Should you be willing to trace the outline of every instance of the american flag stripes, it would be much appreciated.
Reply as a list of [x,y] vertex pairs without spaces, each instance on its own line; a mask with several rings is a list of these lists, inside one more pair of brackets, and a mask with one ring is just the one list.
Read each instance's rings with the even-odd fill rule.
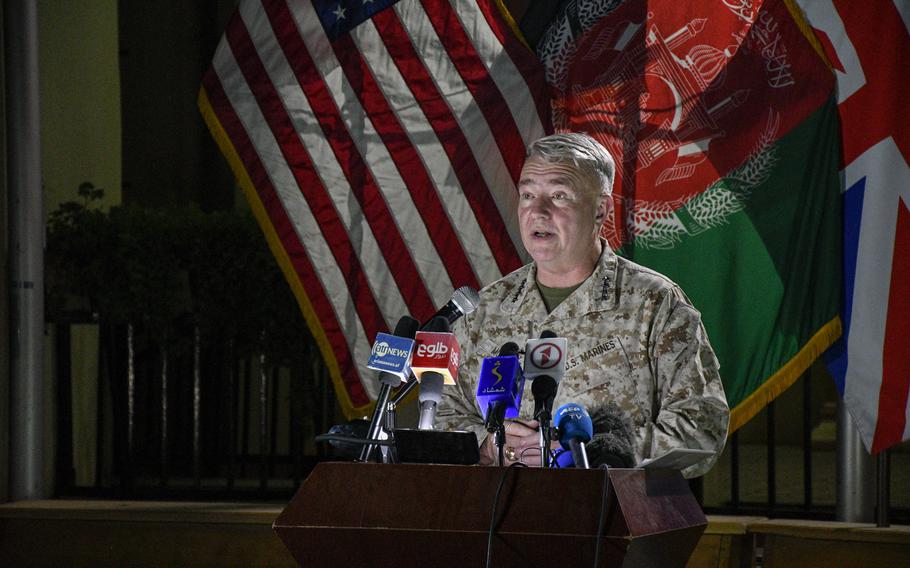
[[516,183],[527,143],[546,133],[548,106],[542,71],[532,54],[515,37],[491,0],[415,0],[287,1],[242,1],[223,37],[200,91],[200,107],[223,152],[228,157],[275,254],[295,292],[334,379],[341,406],[350,417],[364,412],[378,391],[373,373],[365,368],[375,334],[389,330],[401,315],[427,318],[462,284],[479,288],[524,263],[515,219]]

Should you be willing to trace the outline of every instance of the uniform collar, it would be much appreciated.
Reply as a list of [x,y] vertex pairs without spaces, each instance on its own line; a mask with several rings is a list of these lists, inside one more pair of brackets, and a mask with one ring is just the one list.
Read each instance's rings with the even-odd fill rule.
[[[618,257],[610,248],[605,239],[601,238],[602,252],[594,271],[579,287],[550,314],[546,315],[546,311],[536,285],[536,265],[532,263],[520,269],[516,276],[517,283],[515,287],[502,302],[500,308],[502,312],[513,314],[530,302],[538,304],[533,311],[545,315],[547,319],[563,319],[575,317],[587,313],[610,309],[615,306]],[[527,306],[522,310],[527,312]]]

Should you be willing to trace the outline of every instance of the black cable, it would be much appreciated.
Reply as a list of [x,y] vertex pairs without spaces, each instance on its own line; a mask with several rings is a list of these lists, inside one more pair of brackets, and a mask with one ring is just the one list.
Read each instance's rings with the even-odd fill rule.
[[348,436],[335,434],[325,434],[315,436],[314,440],[317,442],[343,442],[361,445],[372,444],[380,446],[392,446],[395,444],[395,440],[369,440],[352,436]]
[[501,493],[507,474],[512,467],[527,467],[526,465],[520,462],[515,462],[508,467],[504,468],[496,491],[494,496],[490,526],[488,532],[488,536],[486,558],[485,566],[488,568],[491,566],[492,549],[492,544],[496,521],[496,514]]
[[539,455],[540,447],[531,446],[523,449],[519,455],[519,461],[523,462],[524,458],[528,451],[537,452]]
[[604,527],[606,516],[606,510],[608,497],[612,491],[612,485],[609,481],[609,468],[605,464],[600,466],[604,471],[604,480],[598,525],[596,536],[596,544],[594,562],[594,568],[600,567],[600,556],[602,544]]

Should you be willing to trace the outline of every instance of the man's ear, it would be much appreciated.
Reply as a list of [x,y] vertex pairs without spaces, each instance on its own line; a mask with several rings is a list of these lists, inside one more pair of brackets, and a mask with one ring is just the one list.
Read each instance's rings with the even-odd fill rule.
[[600,195],[597,200],[595,219],[598,224],[601,225],[608,219],[609,219],[613,212],[613,200],[612,195]]

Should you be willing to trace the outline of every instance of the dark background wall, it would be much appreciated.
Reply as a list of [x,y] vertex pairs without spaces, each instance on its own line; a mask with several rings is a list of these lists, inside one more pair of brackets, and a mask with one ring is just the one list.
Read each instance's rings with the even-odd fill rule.
[[162,2],[119,1],[119,49],[122,120],[122,180],[124,202],[155,206],[198,204],[205,211],[231,208],[235,201],[233,176],[206,128],[197,106],[197,95],[202,75],[208,67],[225,25],[236,4],[234,0],[208,0],[189,2],[171,0]]

